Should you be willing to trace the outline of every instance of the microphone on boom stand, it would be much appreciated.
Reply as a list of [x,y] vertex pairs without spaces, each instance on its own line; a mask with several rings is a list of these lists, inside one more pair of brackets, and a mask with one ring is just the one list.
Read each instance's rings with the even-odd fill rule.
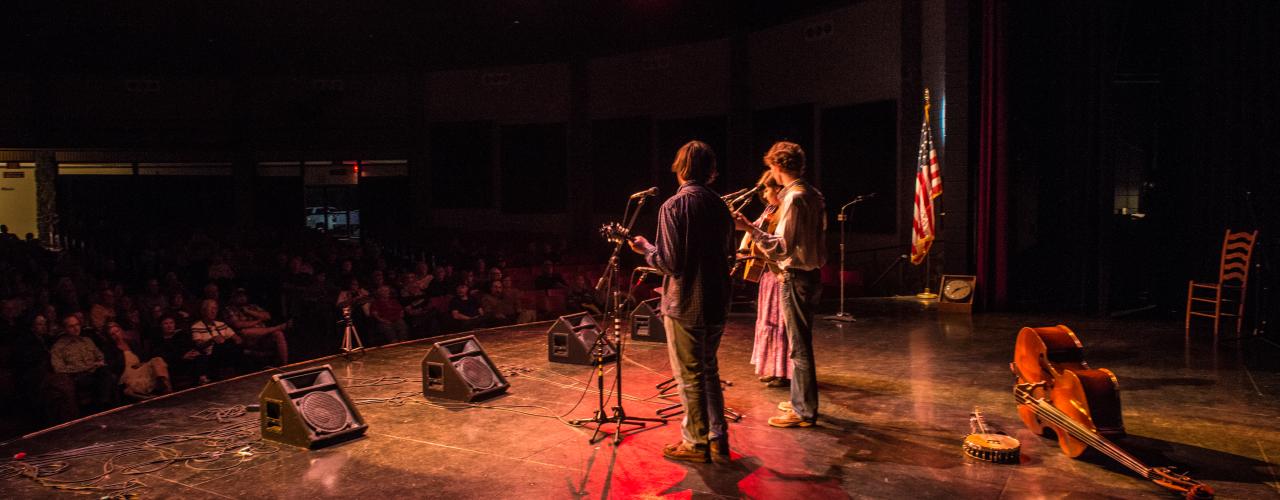
[[655,196],[658,194],[658,189],[656,186],[639,192],[634,193],[630,195],[629,199],[645,198]]

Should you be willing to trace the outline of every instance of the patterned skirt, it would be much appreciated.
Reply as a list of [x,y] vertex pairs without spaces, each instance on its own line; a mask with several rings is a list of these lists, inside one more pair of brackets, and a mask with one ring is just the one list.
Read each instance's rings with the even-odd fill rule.
[[781,301],[781,283],[773,272],[765,271],[761,276],[759,285],[758,306],[754,343],[751,359],[756,375],[789,378],[792,366]]

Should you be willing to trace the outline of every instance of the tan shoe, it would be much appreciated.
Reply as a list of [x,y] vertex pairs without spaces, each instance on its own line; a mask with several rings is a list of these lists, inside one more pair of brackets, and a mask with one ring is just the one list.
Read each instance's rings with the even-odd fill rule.
[[803,427],[809,427],[813,425],[813,422],[805,420],[793,411],[786,411],[781,415],[773,417],[768,420],[769,425],[780,428]]
[[792,404],[788,401],[781,401],[777,406],[778,410],[785,412],[789,412],[793,410]]
[[705,463],[709,461],[708,453],[706,449],[698,449],[695,445],[688,443],[683,442],[668,445],[663,448],[662,452],[665,457],[669,459],[690,462]]

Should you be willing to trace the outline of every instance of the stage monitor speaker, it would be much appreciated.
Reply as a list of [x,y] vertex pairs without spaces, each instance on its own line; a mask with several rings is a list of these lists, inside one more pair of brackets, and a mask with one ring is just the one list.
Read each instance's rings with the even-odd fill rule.
[[318,448],[361,436],[366,432],[367,426],[354,404],[338,383],[329,365],[273,375],[259,395],[261,435],[264,439],[312,449]]
[[660,311],[660,298],[654,298],[642,302],[632,311],[630,324],[631,338],[638,341],[657,342],[666,342],[666,333],[662,315]]
[[[548,359],[553,362],[587,365],[595,365],[595,356],[592,350],[595,345],[597,337],[603,333],[593,318],[586,311],[560,317],[548,331]],[[616,349],[606,340],[603,344],[603,361],[611,361],[616,355]]]
[[469,336],[435,343],[422,361],[422,376],[424,396],[471,402],[496,396],[506,392],[510,386],[474,336]]

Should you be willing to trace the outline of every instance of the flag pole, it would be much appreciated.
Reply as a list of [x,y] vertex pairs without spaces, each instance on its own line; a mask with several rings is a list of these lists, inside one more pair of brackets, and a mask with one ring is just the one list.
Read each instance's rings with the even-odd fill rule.
[[[916,298],[927,300],[938,299],[938,294],[931,292],[930,286],[931,252],[925,254],[924,277],[924,290],[920,293],[916,294]],[[931,106],[929,88],[924,88],[924,123],[927,125],[929,121],[929,115]],[[935,220],[936,214],[930,214],[930,223],[936,225]],[[931,235],[930,238],[937,238]],[[925,196],[930,196],[926,192]]]

